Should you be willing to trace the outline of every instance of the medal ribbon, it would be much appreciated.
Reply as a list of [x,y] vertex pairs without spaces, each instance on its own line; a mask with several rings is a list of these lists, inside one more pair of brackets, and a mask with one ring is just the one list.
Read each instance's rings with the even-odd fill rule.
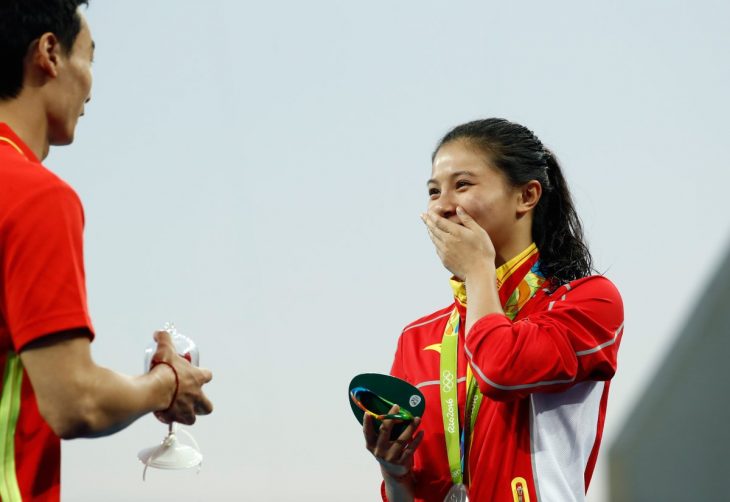
[[[458,336],[461,322],[459,311],[456,304],[448,320],[442,340],[440,363],[440,394],[447,455],[452,480],[455,485],[467,483],[468,473],[468,452],[471,445],[475,423],[483,397],[473,376],[470,365],[467,364],[466,380],[467,392],[465,408],[464,427],[460,427],[458,403],[457,380]],[[541,287],[546,280],[539,271],[538,250],[534,243],[521,253],[497,269],[497,285],[504,313],[512,321],[521,309]],[[466,290],[463,282],[452,279],[451,283],[457,302],[466,308]],[[520,278],[519,271],[524,274]]]

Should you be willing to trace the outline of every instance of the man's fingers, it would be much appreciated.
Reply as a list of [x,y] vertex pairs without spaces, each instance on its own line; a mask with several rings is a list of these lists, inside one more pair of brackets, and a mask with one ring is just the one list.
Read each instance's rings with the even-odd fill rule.
[[213,409],[212,402],[204,395],[201,400],[195,404],[195,413],[198,415],[206,415],[212,413]]
[[153,336],[154,340],[158,345],[163,344],[167,344],[172,345],[172,339],[168,331],[163,330],[155,331]]
[[159,330],[154,332],[153,338],[157,344],[153,359],[165,360],[172,363],[172,358],[175,353],[175,348],[170,335],[167,331]]
[[174,422],[179,423],[185,425],[192,425],[196,422],[196,417],[195,413],[186,411],[187,412],[180,412],[173,409],[173,410],[163,412],[159,411],[153,412],[154,416],[161,422],[167,424]]
[[165,424],[168,424],[174,420],[170,419],[166,413],[162,413],[161,411],[157,411],[153,412],[153,414],[156,418],[159,421]]
[[210,370],[203,368],[199,368],[198,370],[202,377],[203,383],[209,383],[212,379],[212,373]]
[[180,415],[175,417],[175,422],[177,422],[186,425],[192,425],[195,423],[196,419],[196,415],[193,413],[186,413],[182,415]]

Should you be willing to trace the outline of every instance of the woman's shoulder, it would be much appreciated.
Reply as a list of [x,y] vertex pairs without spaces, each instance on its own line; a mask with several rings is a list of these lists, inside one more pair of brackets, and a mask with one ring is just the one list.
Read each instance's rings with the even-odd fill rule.
[[612,281],[603,275],[591,275],[568,283],[566,289],[574,291],[581,294],[594,295],[599,298],[610,299],[616,301],[621,302],[621,296],[618,289]]
[[454,307],[451,305],[419,318],[406,325],[403,329],[402,334],[419,329],[417,328],[429,329],[431,325],[437,324],[441,320],[445,323],[445,319],[449,317]]
[[623,318],[623,303],[620,293],[614,283],[604,275],[593,275],[569,282],[551,290],[545,290],[547,310],[559,310],[563,306],[573,306],[586,311],[600,311],[606,316],[614,320]]
[[451,305],[421,317],[406,325],[399,337],[395,361],[391,373],[413,383],[428,381],[438,377],[439,360],[438,356],[445,328],[455,306]]
[[543,288],[548,297],[561,297],[569,294],[574,297],[577,296],[596,296],[621,301],[621,296],[618,289],[612,281],[603,275],[593,275],[571,281],[557,286]]

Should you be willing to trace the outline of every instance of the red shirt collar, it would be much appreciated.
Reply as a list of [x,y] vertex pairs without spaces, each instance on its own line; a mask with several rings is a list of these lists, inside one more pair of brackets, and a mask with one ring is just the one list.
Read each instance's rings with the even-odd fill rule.
[[0,145],[4,144],[11,147],[12,149],[21,153],[29,160],[36,163],[40,163],[40,161],[29,147],[23,142],[21,138],[17,136],[13,130],[5,123],[0,122]]

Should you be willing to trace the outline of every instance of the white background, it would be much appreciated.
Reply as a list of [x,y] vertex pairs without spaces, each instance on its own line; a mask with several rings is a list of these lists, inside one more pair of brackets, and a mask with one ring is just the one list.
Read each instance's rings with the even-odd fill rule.
[[267,500],[377,501],[379,468],[367,452],[347,402],[347,383],[357,372],[387,372],[403,325],[451,302],[447,278],[418,217],[426,204],[431,152],[440,136],[459,122],[499,115],[530,126],[559,156],[571,186],[598,268],[617,284],[625,301],[626,327],[611,395],[602,454],[588,500],[605,501],[607,449],[666,353],[730,241],[728,146],[730,9],[723,1],[515,2],[372,1],[368,2],[94,1],[87,13],[97,46],[94,93],[72,147],[54,149],[45,163],[76,187],[86,207],[86,260],[91,312],[98,335],[92,349],[98,362],[128,374],[138,374],[152,331],[170,319],[200,344],[201,363],[215,371],[208,392],[217,409],[191,428],[206,455],[202,473],[151,471],[143,484],[136,452],[161,440],[165,428],[149,416],[111,438],[63,443],[63,499],[70,501],[140,501]]

